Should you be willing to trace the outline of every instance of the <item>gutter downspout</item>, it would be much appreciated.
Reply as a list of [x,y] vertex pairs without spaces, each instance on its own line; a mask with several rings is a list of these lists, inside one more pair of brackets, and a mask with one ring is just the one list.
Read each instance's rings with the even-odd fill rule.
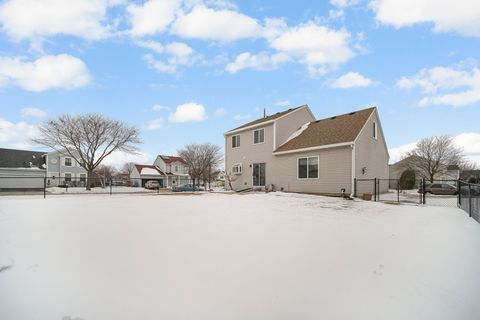
[[353,198],[354,194],[355,173],[356,166],[354,165],[356,164],[355,159],[355,144],[353,144],[351,145],[352,151],[352,170],[351,187],[351,192],[350,197]]

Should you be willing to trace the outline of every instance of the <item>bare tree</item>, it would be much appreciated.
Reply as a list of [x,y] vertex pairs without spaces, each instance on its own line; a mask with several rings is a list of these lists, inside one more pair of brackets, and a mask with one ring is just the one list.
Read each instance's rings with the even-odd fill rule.
[[33,140],[34,142],[51,148],[62,153],[64,153],[75,159],[87,172],[87,190],[90,190],[90,182],[93,172],[107,156],[116,151],[121,151],[129,153],[136,153],[137,149],[137,145],[141,142],[139,136],[139,131],[136,127],[131,127],[120,121],[110,119],[98,114],[85,114],[73,116],[68,114],[64,114],[55,119],[46,121],[39,126],[40,137]]
[[124,164],[121,170],[121,172],[130,176],[133,171],[135,167],[135,164],[132,162],[128,162]]
[[189,174],[193,180],[193,184],[197,183],[199,185],[201,180],[207,181],[211,180],[211,175],[212,171],[216,170],[218,165],[222,161],[222,156],[220,152],[220,147],[211,143],[197,144],[193,143],[185,146],[184,148],[178,151],[179,156],[183,158],[189,168]]
[[404,157],[405,161],[405,166],[413,170],[432,182],[436,176],[444,171],[448,165],[461,165],[464,161],[463,151],[454,145],[453,140],[451,136],[434,136],[427,138],[421,139],[416,145],[415,149],[410,152]]

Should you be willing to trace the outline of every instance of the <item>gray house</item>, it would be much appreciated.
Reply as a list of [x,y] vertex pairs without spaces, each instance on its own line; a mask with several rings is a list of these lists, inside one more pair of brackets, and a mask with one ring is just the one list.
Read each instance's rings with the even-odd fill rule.
[[165,187],[172,187],[177,186],[188,183],[191,181],[189,174],[188,168],[186,164],[185,160],[178,156],[174,156],[158,155],[153,164],[157,166],[164,172],[166,177],[165,182]]
[[59,152],[55,151],[47,154],[46,157],[47,182],[47,186],[55,186],[62,185],[67,183],[71,186],[82,186],[82,187],[86,185],[87,171],[72,157],[65,152]]
[[[225,165],[227,176],[227,188],[230,183],[234,191],[249,188],[269,188],[286,191],[338,195],[344,191],[348,194],[353,192],[354,179],[388,178],[388,164],[389,156],[378,112],[376,107],[356,111],[320,120],[316,120],[309,107],[304,105],[255,120],[225,133]],[[372,192],[371,186],[366,184],[358,184],[357,193]],[[385,192],[388,186],[386,185],[381,187]]]
[[45,160],[46,156],[45,152],[32,151],[26,150],[20,150],[0,148],[0,190],[15,190],[19,189],[24,190],[29,190],[42,189],[44,186],[44,179],[46,172],[45,167]]

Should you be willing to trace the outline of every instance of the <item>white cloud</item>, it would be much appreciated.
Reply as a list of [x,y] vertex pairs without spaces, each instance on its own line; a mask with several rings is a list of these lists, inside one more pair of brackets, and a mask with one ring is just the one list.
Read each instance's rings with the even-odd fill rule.
[[[459,134],[453,137],[453,141],[455,145],[463,150],[466,156],[469,160],[474,161],[480,166],[480,133],[473,132]],[[390,158],[390,162],[394,163],[402,159],[402,157],[415,148],[417,142],[413,142],[393,148],[389,149]]]
[[421,106],[436,105],[449,105],[455,107],[460,107],[480,102],[480,69],[473,67],[467,68],[461,65],[450,68],[446,67],[436,67],[429,69],[423,69],[415,75],[410,77],[403,77],[397,81],[397,86],[402,89],[421,88],[424,96],[417,104]]
[[16,40],[41,38],[58,34],[70,35],[93,40],[105,38],[109,33],[109,27],[102,23],[106,20],[107,14],[107,10],[110,6],[118,4],[121,1],[97,0],[65,1],[64,0],[6,0],[0,7],[0,21],[3,31],[11,38]]
[[289,100],[285,100],[281,101],[278,101],[273,104],[275,106],[283,107],[287,107],[291,104]]
[[197,5],[189,13],[180,15],[176,21],[172,24],[172,33],[183,37],[219,41],[231,41],[248,38],[252,38],[258,36],[261,31],[261,27],[255,19],[235,11],[223,9],[217,10],[201,5]]
[[169,110],[169,108],[168,107],[157,104],[154,105],[150,108],[154,111],[158,111]]
[[299,60],[306,65],[311,76],[318,76],[328,71],[328,69],[351,59],[355,55],[350,47],[349,43],[351,36],[349,32],[343,29],[336,30],[311,22],[297,26],[292,27],[270,40],[270,46],[275,49]]
[[349,6],[355,5],[360,3],[363,0],[330,0],[330,3],[335,6],[342,8]]
[[140,151],[135,154],[131,154],[123,152],[114,152],[107,157],[105,159],[101,164],[109,165],[113,166],[120,170],[126,162],[132,162],[138,164],[151,164],[154,160],[154,156],[145,151]]
[[179,0],[150,0],[140,5],[131,4],[127,7],[127,11],[129,14],[132,27],[130,31],[132,35],[137,36],[153,35],[165,31],[171,22],[172,23],[175,18],[176,13],[179,8],[180,2]]
[[460,1],[440,0],[374,0],[370,2],[370,7],[374,10],[377,20],[384,24],[392,25],[397,28],[423,23],[433,23],[433,30],[436,32],[454,32],[462,35],[480,37],[480,5],[478,0],[464,0]]
[[203,105],[194,102],[190,102],[177,106],[175,112],[170,114],[169,119],[170,122],[178,123],[195,122],[203,121],[207,119],[206,111]]
[[251,116],[250,114],[240,115],[242,114],[238,114],[233,117],[234,120],[244,120],[250,118]]
[[32,149],[37,150],[39,147],[30,140],[38,136],[38,130],[37,126],[24,122],[13,123],[4,119],[0,118],[0,144],[4,147],[10,148],[25,149]]
[[153,55],[147,53],[144,57],[150,67],[160,72],[173,74],[178,71],[179,67],[186,66],[190,66],[200,59],[200,55],[194,50],[186,44],[181,42],[173,42],[166,45],[163,45],[157,42],[151,41],[147,42],[142,42],[138,45],[151,49],[160,54],[165,55],[165,59],[161,60],[156,59]]
[[416,144],[416,142],[412,143],[410,143],[393,148],[391,148],[387,151],[389,151],[390,159],[390,163],[394,163],[400,161],[404,155],[411,151],[415,148]]
[[28,107],[29,108],[23,108],[21,111],[22,116],[26,117],[43,118],[47,116],[49,114],[41,109]]
[[223,108],[217,108],[214,113],[215,116],[218,117],[222,117],[226,115],[227,113],[227,111]]
[[349,72],[345,74],[336,79],[331,85],[332,88],[340,88],[344,89],[358,87],[367,87],[371,85],[372,85],[373,81],[356,72]]
[[225,69],[228,73],[234,74],[243,69],[250,68],[256,70],[263,70],[263,71],[276,69],[280,65],[288,61],[290,57],[284,53],[278,53],[270,55],[264,52],[257,54],[252,54],[249,52],[245,52],[240,54],[236,57],[235,61],[228,64]]
[[157,130],[163,128],[165,124],[165,122],[163,118],[157,118],[150,121],[146,124],[145,129],[150,130]]
[[32,62],[26,61],[21,57],[0,57],[0,86],[5,86],[10,84],[19,86],[25,90],[39,92],[54,88],[58,88],[71,89],[86,86],[90,80],[90,76],[87,67],[83,61],[75,57],[65,54],[59,55],[50,55],[44,56]]

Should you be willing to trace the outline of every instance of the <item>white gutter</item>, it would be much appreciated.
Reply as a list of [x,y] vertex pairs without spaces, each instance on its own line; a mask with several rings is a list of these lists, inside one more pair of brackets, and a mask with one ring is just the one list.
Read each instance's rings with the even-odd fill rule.
[[286,151],[274,152],[273,155],[277,155],[290,154],[294,153],[311,151],[325,149],[334,148],[339,147],[350,146],[355,143],[353,142],[346,142],[342,143],[339,143],[326,145],[313,147],[289,150]]
[[356,174],[355,173],[356,169],[355,154],[355,143],[354,143],[351,145],[352,149],[352,158],[351,156],[352,164],[352,171],[351,192],[350,196],[352,199],[354,195],[355,179]]

